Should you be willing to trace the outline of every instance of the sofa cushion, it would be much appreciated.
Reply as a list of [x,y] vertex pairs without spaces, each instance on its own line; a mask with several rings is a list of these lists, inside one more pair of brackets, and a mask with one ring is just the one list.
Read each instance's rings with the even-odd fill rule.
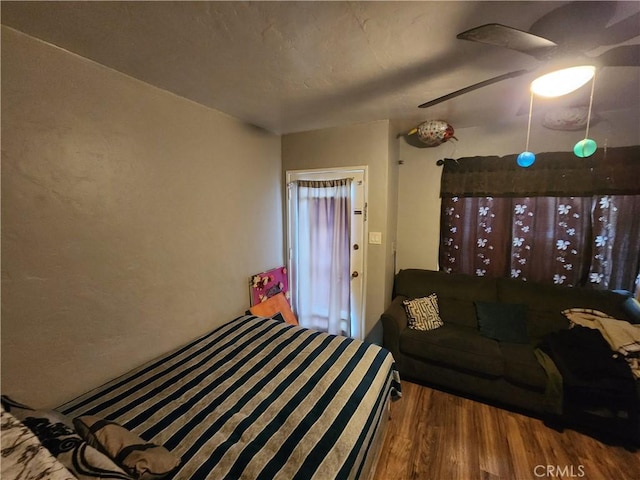
[[441,327],[443,323],[439,315],[438,302],[436,294],[432,294],[428,296],[410,300],[404,300],[403,303],[408,320],[409,328],[424,331],[432,330]]
[[436,271],[417,269],[406,269],[400,271],[396,276],[394,286],[394,295],[402,295],[412,298],[422,297],[436,293],[438,300],[440,317],[445,324],[451,323],[476,329],[477,323],[475,312],[474,301],[497,301],[496,279],[460,274],[452,274]]
[[477,330],[465,327],[445,323],[442,327],[429,331],[419,331],[411,329],[404,329],[400,336],[400,352],[424,360],[438,363],[462,370],[475,372],[487,376],[498,377],[503,375],[503,359],[497,341],[481,336]]
[[473,300],[465,300],[453,297],[441,296],[438,300],[440,311],[440,315],[443,321],[444,322],[458,325],[470,328],[477,328],[477,322],[475,304]]
[[628,314],[622,310],[622,306],[626,296],[618,292],[580,287],[571,287],[530,282],[514,279],[497,279],[498,301],[508,303],[525,303],[530,310],[559,313],[564,310],[574,308],[588,308],[602,311],[616,318],[628,320]]
[[532,344],[536,345],[547,335],[552,332],[561,330],[568,329],[570,325],[569,320],[560,312],[549,312],[531,309],[528,309],[527,314],[527,323],[529,336]]
[[547,384],[547,376],[545,371],[536,358],[534,351],[534,347],[530,345],[511,343],[500,343],[499,347],[503,355],[504,363],[504,377],[512,383],[522,386],[540,391],[544,391]]
[[476,307],[480,334],[488,338],[491,338],[500,342],[508,342],[524,344],[529,344],[529,337],[527,332],[526,313],[527,309],[526,305],[491,302],[476,302]]

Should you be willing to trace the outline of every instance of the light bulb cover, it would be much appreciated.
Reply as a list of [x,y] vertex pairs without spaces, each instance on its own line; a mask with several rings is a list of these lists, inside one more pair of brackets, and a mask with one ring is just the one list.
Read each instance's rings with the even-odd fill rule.
[[595,141],[591,139],[586,138],[576,143],[573,150],[575,155],[580,158],[585,158],[590,156],[594,154],[597,148],[597,145]]
[[595,74],[595,66],[591,65],[582,65],[553,71],[537,78],[531,83],[531,91],[538,95],[546,97],[558,97],[569,93],[581,87],[591,80]]
[[517,164],[521,167],[526,168],[531,166],[535,161],[535,154],[531,152],[527,151],[520,153],[517,158]]

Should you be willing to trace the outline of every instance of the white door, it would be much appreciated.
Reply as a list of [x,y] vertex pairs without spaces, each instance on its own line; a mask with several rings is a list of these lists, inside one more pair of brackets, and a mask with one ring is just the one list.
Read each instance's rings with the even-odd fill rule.
[[346,329],[346,333],[353,338],[363,339],[364,331],[365,305],[365,280],[366,274],[364,270],[366,250],[365,235],[367,185],[366,181],[367,167],[349,167],[345,168],[287,171],[286,175],[287,185],[287,241],[289,280],[292,304],[295,311],[297,307],[299,282],[297,274],[301,264],[310,260],[300,257],[298,246],[298,193],[297,182],[301,180],[319,181],[324,180],[337,180],[347,178],[352,179],[350,190],[351,196],[349,273],[350,271],[349,290],[349,324]]

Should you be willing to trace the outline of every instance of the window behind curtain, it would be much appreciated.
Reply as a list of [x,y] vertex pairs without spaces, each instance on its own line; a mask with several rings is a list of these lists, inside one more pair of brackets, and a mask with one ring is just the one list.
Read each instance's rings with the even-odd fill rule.
[[351,190],[352,178],[322,181],[302,180],[297,181],[298,243],[298,255],[296,283],[297,301],[296,308],[301,326],[335,334],[351,335],[350,300],[350,240]]
[[515,157],[478,157],[447,161],[443,171],[440,264],[442,270],[481,276],[508,277],[548,283],[599,288],[634,290],[637,286],[640,263],[640,161],[640,147],[624,147],[601,152],[586,162],[563,152],[545,154],[529,169],[516,168]]

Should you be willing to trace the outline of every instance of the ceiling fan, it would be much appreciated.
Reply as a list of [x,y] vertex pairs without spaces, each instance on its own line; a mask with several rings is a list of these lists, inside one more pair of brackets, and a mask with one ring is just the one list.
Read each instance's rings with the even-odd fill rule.
[[[542,17],[531,26],[530,31],[525,31],[496,23],[485,24],[460,33],[456,38],[515,50],[529,55],[544,63],[531,69],[522,69],[508,72],[468,86],[419,105],[419,108],[427,108],[483,87],[550,67],[559,68],[560,64],[568,66],[570,61],[573,65],[589,64],[600,67],[640,66],[640,45],[618,45],[640,35],[640,11],[612,25],[606,26],[615,12],[617,2],[572,2],[553,10]],[[588,56],[584,53],[599,47],[613,46],[619,44],[596,57]]]

